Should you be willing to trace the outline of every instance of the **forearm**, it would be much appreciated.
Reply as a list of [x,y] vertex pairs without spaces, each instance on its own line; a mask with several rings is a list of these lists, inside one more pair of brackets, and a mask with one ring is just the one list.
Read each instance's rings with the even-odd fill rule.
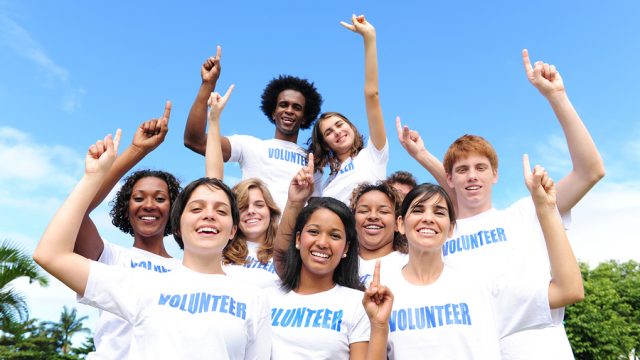
[[101,178],[97,176],[84,176],[54,216],[44,233],[33,255],[34,260],[48,272],[78,293],[82,293],[86,284],[89,264],[87,259],[73,252],[75,242],[84,214],[102,182]]
[[558,183],[558,207],[562,213],[568,211],[605,175],[604,163],[594,142],[588,130],[570,101],[565,91],[551,94],[547,99],[553,110],[564,132],[572,162],[573,168],[571,172]]
[[304,203],[293,202],[287,201],[283,212],[273,244],[275,253],[280,255],[274,257],[276,268],[278,275],[283,274],[283,265],[281,261],[282,256],[281,255],[286,253],[292,238],[294,236],[293,232],[298,215],[304,206]]
[[572,304],[581,300],[584,296],[584,292],[580,270],[565,231],[560,217],[556,209],[544,206],[536,209],[539,222],[544,236],[551,268],[552,278],[549,288],[549,303],[551,308],[556,308]]
[[195,99],[189,112],[184,134],[184,145],[193,151],[202,155],[205,155],[206,149],[206,138],[207,102],[212,92],[214,91],[216,83],[214,82],[202,82]]
[[221,143],[219,123],[219,119],[215,119],[215,121],[209,123],[209,129],[207,137],[206,148],[205,163],[206,177],[223,179],[224,173],[224,165],[221,147]]
[[370,137],[375,147],[380,150],[386,145],[386,134],[381,106],[379,96],[378,67],[376,37],[375,34],[368,34],[364,36],[365,64],[365,83],[364,87],[366,111],[370,133]]
[[387,352],[388,328],[388,324],[384,325],[380,324],[371,324],[370,340],[368,345],[366,359],[369,360],[387,360]]

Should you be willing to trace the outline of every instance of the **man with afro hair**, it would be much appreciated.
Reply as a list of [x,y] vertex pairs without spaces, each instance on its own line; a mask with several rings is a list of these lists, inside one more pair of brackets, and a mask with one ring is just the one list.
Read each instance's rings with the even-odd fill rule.
[[[297,144],[299,130],[309,128],[318,116],[323,99],[313,84],[305,79],[287,75],[281,75],[269,82],[263,91],[261,108],[266,117],[275,125],[275,133],[273,138],[264,140],[248,135],[221,136],[221,147],[224,161],[239,162],[242,172],[242,179],[258,178],[265,182],[278,206],[283,209],[286,202],[289,183],[296,173],[306,164],[307,158],[306,151]],[[221,71],[220,59],[222,50],[218,47],[216,56],[209,57],[203,64],[201,68],[202,83],[189,113],[184,134],[184,146],[204,156],[206,147],[206,133],[207,101],[214,90]]]

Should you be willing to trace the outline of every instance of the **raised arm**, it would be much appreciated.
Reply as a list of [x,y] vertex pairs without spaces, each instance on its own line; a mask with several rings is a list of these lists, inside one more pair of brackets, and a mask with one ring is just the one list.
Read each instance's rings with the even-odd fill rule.
[[[209,57],[203,64],[201,68],[201,74],[202,82],[195,99],[190,110],[184,132],[184,145],[193,151],[202,155],[206,154],[206,145],[207,137],[206,133],[207,113],[207,106],[211,93],[214,91],[221,72],[221,47],[217,46],[216,56]],[[227,138],[223,137],[221,141],[223,160],[227,161],[231,154],[231,149],[230,144]]]
[[551,268],[552,279],[549,285],[549,304],[551,308],[557,308],[581,301],[584,297],[584,291],[581,274],[578,264],[569,242],[556,206],[556,188],[554,182],[543,168],[537,165],[531,170],[528,155],[523,155],[523,166],[525,182],[531,194],[535,206],[538,219],[544,236]]
[[351,24],[341,21],[341,25],[348,29],[358,33],[363,36],[365,55],[365,84],[364,88],[366,109],[371,140],[376,149],[380,150],[386,145],[386,134],[382,112],[379,97],[378,70],[378,66],[376,36],[375,28],[365,19],[364,15],[357,16],[353,14]]
[[564,132],[571,158],[573,169],[557,183],[557,206],[561,213],[571,210],[577,203],[605,174],[604,163],[585,125],[569,100],[561,77],[555,66],[539,61],[532,66],[529,57],[528,52],[525,48],[522,52],[523,62],[527,78],[549,102]]
[[454,205],[456,212],[457,210],[457,204],[455,190],[448,185],[444,166],[440,160],[427,150],[421,137],[417,131],[411,129],[407,126],[402,126],[400,117],[396,117],[396,127],[399,141],[408,154],[414,158],[419,163],[431,174],[441,187],[446,190]]
[[113,140],[110,134],[89,148],[85,162],[85,174],[66,200],[53,217],[34,252],[33,258],[44,269],[78,294],[83,295],[89,275],[90,261],[86,258],[73,252],[74,244],[84,215],[106,176],[116,157],[121,132],[118,130]]
[[231,85],[223,97],[217,92],[212,93],[209,100],[210,111],[208,116],[209,130],[207,135],[205,165],[205,172],[206,176],[212,178],[223,179],[224,169],[224,164],[221,146],[220,143],[220,116],[233,90],[234,85]]
[[380,284],[380,259],[377,259],[375,266],[372,281],[364,293],[363,304],[369,318],[371,327],[370,338],[368,346],[366,360],[373,360],[377,359],[382,360],[387,359],[387,344],[389,328],[389,321],[393,303],[393,294],[387,287]]
[[276,270],[279,276],[283,276],[284,266],[282,260],[288,249],[293,233],[297,217],[308,200],[312,196],[314,188],[314,163],[313,154],[309,152],[307,166],[303,167],[294,177],[291,181],[288,193],[288,197],[273,244],[274,248],[274,259]]
[[131,145],[117,158],[107,173],[105,178],[97,193],[91,202],[83,219],[76,241],[74,251],[79,254],[92,260],[97,260],[103,252],[104,244],[95,225],[89,216],[90,212],[94,210],[107,196],[121,178],[147,155],[159,146],[164,140],[168,131],[168,125],[172,104],[168,100],[165,105],[164,114],[159,118],[149,120],[142,123],[135,132]]

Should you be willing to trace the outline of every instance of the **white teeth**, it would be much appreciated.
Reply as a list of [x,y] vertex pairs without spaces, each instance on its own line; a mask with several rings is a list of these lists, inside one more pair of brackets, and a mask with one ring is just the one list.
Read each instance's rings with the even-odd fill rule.
[[383,227],[376,225],[369,225],[365,226],[366,229],[370,229],[377,230],[381,229]]
[[141,216],[140,219],[143,220],[156,220],[157,218],[158,217],[148,216]]
[[313,252],[312,250],[311,254],[314,256],[325,258],[329,258],[329,255],[324,253],[317,252]]
[[260,221],[257,219],[248,219],[250,220],[246,220],[245,223],[250,224],[258,223]]
[[418,232],[422,234],[434,234],[436,233],[433,229],[423,228],[425,229],[420,229]]
[[465,188],[468,190],[477,190],[481,188],[478,186],[471,186],[469,187]]
[[203,227],[198,229],[197,228],[197,233],[212,233],[217,234],[219,233],[218,229],[216,229],[212,227]]

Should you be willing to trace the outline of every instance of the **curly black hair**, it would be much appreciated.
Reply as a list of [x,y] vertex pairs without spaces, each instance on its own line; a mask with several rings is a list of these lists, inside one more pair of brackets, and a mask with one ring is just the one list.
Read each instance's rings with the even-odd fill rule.
[[[167,172],[155,170],[144,169],[132,173],[126,178],[124,183],[117,193],[115,198],[110,202],[111,207],[110,214],[112,220],[112,224],[125,233],[134,235],[134,231],[129,220],[128,211],[129,202],[134,185],[141,179],[147,177],[155,177],[164,181],[168,185],[170,205],[174,202],[181,190],[180,182],[171,174]],[[164,236],[171,234],[171,225],[168,220],[164,232]]]
[[286,90],[294,90],[299,92],[305,97],[304,118],[300,128],[307,129],[313,124],[320,112],[321,106],[323,101],[322,97],[318,92],[313,82],[309,82],[308,80],[288,75],[281,75],[273,79],[266,85],[262,95],[261,109],[265,115],[271,122],[275,124],[275,120],[271,117],[277,106],[277,100],[280,93]]

